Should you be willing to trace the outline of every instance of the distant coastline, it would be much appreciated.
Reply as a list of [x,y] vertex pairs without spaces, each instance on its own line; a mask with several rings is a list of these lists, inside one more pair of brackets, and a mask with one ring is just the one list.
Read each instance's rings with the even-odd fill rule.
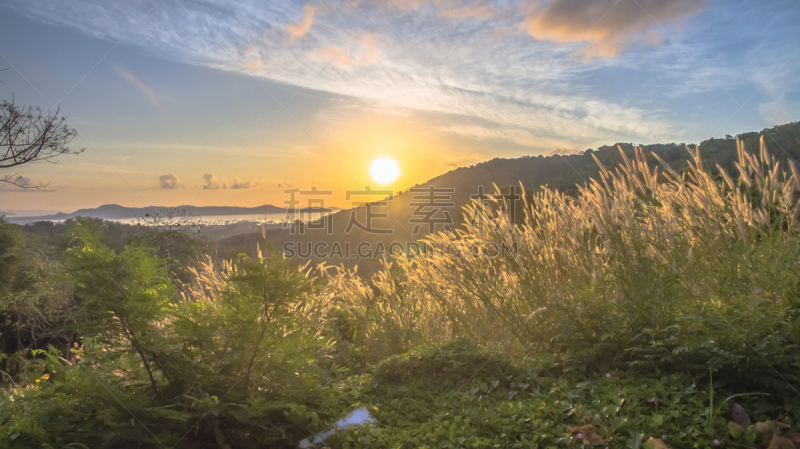
[[[255,207],[209,206],[185,206],[167,207],[157,206],[137,208],[121,206],[116,204],[108,204],[89,209],[82,209],[69,213],[60,212],[55,214],[32,216],[23,216],[12,213],[0,212],[0,215],[6,215],[5,219],[10,222],[18,224],[30,223],[40,221],[62,221],[79,216],[97,218],[108,220],[130,220],[169,211],[185,212],[187,216],[206,217],[243,215],[254,216],[273,216],[277,214],[283,214],[312,212],[313,208],[291,209],[270,205],[263,205]],[[330,207],[332,212],[338,211],[340,208]]]

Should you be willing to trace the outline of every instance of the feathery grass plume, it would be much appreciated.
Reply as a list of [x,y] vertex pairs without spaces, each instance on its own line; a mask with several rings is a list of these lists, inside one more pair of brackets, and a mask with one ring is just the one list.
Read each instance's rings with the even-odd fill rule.
[[200,271],[193,267],[189,267],[190,279],[189,283],[179,285],[181,299],[184,301],[203,301],[214,304],[218,301],[231,277],[235,273],[236,269],[235,265],[229,260],[222,260],[218,269],[211,256],[206,256],[205,261],[200,262]]
[[[420,333],[422,341],[436,341],[453,336],[465,336],[487,345],[523,352],[582,355],[592,359],[625,363],[664,356],[651,352],[650,346],[675,334],[698,345],[696,353],[685,356],[685,363],[706,367],[718,353],[732,360],[751,360],[741,343],[763,346],[778,336],[796,335],[798,326],[790,311],[799,301],[796,273],[800,265],[797,192],[800,186],[797,168],[790,162],[788,172],[768,153],[763,140],[759,156],[748,154],[739,141],[738,178],[721,170],[717,177],[706,167],[699,151],[690,147],[690,166],[680,174],[655,155],[654,165],[640,146],[631,159],[621,151],[622,163],[614,170],[601,165],[600,176],[579,187],[575,198],[547,188],[527,194],[523,222],[514,224],[502,210],[502,201],[474,202],[465,207],[466,224],[452,233],[440,233],[426,237],[427,253],[419,257],[398,258],[371,279],[381,293],[376,298],[354,272],[340,270],[330,276],[326,290],[329,300],[370,324],[363,324],[373,335],[388,324]],[[495,255],[501,248],[516,249]]]

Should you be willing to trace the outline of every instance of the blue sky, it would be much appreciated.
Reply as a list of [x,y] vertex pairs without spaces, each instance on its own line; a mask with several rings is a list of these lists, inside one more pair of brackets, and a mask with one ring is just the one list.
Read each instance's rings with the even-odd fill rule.
[[2,188],[0,210],[67,210],[109,203],[132,205],[234,205],[281,204],[286,185],[342,189],[368,185],[367,168],[375,156],[397,158],[404,172],[393,188],[402,189],[456,167],[488,159],[582,149],[618,142],[693,142],[800,120],[800,4],[795,1],[582,0],[476,1],[422,0],[349,0],[342,2],[183,0],[7,0],[0,4],[0,68],[0,98],[47,108],[59,104],[79,133],[72,146],[87,148],[81,156],[62,158],[58,165],[38,164],[19,168],[19,175],[50,182],[54,192],[23,192]]

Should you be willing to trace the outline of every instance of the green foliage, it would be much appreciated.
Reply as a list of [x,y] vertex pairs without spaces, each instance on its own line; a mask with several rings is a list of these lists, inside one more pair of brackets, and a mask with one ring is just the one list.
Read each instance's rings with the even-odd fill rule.
[[[377,419],[376,425],[354,428],[327,441],[330,447],[357,448],[475,447],[480,448],[511,448],[584,447],[575,429],[591,424],[591,431],[609,447],[641,447],[642,442],[651,437],[662,439],[671,447],[712,447],[714,439],[729,439],[727,421],[721,416],[724,404],[715,404],[711,399],[711,390],[696,387],[692,378],[681,374],[659,376],[635,375],[615,372],[587,378],[571,375],[557,377],[536,374],[521,367],[514,368],[466,369],[461,363],[472,358],[502,359],[498,354],[488,355],[461,342],[424,350],[425,356],[410,356],[380,365],[374,377],[361,377],[364,393],[360,400]],[[434,367],[441,368],[458,365],[458,382],[447,381],[446,371],[436,383],[430,373]],[[776,417],[777,409],[773,407],[753,414],[754,418]],[[388,384],[384,376],[386,371],[396,370],[399,375]],[[747,406],[758,410],[759,396],[755,401],[744,400]],[[431,378],[424,382],[414,375]],[[499,366],[512,366],[507,360]],[[795,415],[783,419],[797,419]]]
[[258,259],[240,258],[221,287],[222,294],[212,301],[207,296],[181,300],[162,260],[146,248],[131,244],[118,253],[102,244],[87,226],[78,225],[75,245],[69,249],[65,263],[73,283],[78,307],[68,313],[75,329],[81,336],[83,345],[75,348],[70,361],[55,350],[34,352],[26,377],[12,387],[0,412],[0,438],[12,447],[83,445],[90,447],[121,446],[194,447],[282,447],[307,435],[313,425],[340,412],[338,389],[325,387],[331,375],[316,362],[328,347],[300,312],[309,305],[313,282],[277,254]]
[[159,385],[153,373],[152,365],[157,365],[161,373],[168,379],[170,388],[184,388],[179,369],[175,365],[168,340],[160,328],[164,320],[174,320],[174,305],[169,301],[176,293],[160,259],[153,257],[148,249],[136,246],[128,246],[119,254],[104,245],[84,226],[76,226],[76,231],[80,240],[80,246],[68,249],[66,264],[72,276],[79,308],[74,312],[77,331],[85,337],[95,339],[108,346],[111,351],[134,352],[141,358],[143,367],[148,375],[154,394],[159,395]]
[[405,354],[392,356],[379,364],[373,369],[374,388],[391,389],[397,385],[403,385],[407,387],[436,385],[445,387],[460,386],[478,379],[490,379],[497,380],[505,385],[516,380],[532,378],[531,371],[519,368],[507,358],[498,353],[482,350],[466,339],[457,339],[440,345],[421,347]]
[[[502,213],[502,203],[470,205],[465,212],[470,217],[457,232],[433,235],[427,241],[432,249],[450,249],[386,261],[368,278],[341,267],[312,276],[272,250],[227,261],[188,262],[196,253],[177,255],[176,240],[133,239],[129,245],[108,246],[102,222],[78,219],[68,251],[54,260],[46,256],[54,241],[0,221],[0,312],[3,317],[3,394],[0,398],[0,447],[293,447],[301,439],[327,429],[350,410],[365,405],[378,421],[331,437],[329,447],[660,447],[712,447],[717,439],[723,444],[765,447],[772,437],[794,438],[800,414],[794,385],[799,384],[800,298],[800,175],[792,164],[785,170],[763,148],[758,158],[746,152],[748,140],[739,142],[738,177],[732,178],[723,165],[711,172],[699,153],[690,154],[690,168],[679,173],[671,161],[622,147],[615,172],[599,165],[599,178],[567,194],[547,189],[528,193],[515,221]],[[735,418],[734,401],[747,410],[756,425]],[[513,250],[503,255],[486,253],[491,246]]]
[[44,254],[38,244],[37,237],[24,234],[18,226],[7,223],[0,218],[0,352],[0,370],[5,381],[12,379],[22,372],[27,363],[26,355],[30,349],[40,349],[59,341],[69,343],[74,336],[62,331],[63,315],[74,306],[70,289],[66,282],[61,265]]
[[215,245],[206,237],[200,234],[203,228],[201,220],[197,217],[187,213],[185,209],[168,208],[149,214],[138,220],[137,227],[139,232],[132,236],[130,242],[146,246],[154,249],[154,254],[165,262],[171,275],[182,282],[187,282],[190,277],[190,269],[197,266],[197,261],[207,255],[215,252]]

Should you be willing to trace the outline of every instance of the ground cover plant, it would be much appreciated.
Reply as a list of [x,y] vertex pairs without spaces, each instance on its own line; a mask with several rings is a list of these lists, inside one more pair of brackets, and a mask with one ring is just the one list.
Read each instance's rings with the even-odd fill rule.
[[[175,274],[175,259],[166,260],[139,239],[117,250],[105,244],[89,222],[78,221],[68,250],[44,264],[20,257],[30,246],[8,223],[0,223],[0,261],[9,280],[2,285],[3,337],[36,330],[36,341],[20,340],[2,355],[4,395],[0,398],[0,440],[4,447],[294,447],[300,439],[329,428],[336,418],[365,405],[377,422],[331,437],[329,447],[793,447],[800,442],[798,307],[800,303],[800,177],[794,164],[782,165],[772,158],[763,144],[756,156],[739,147],[738,174],[708,168],[696,150],[686,169],[677,172],[664,163],[654,168],[642,150],[615,170],[600,167],[600,175],[568,195],[548,189],[527,193],[522,217],[510,218],[502,200],[470,203],[461,229],[428,237],[426,254],[407,254],[385,261],[382,270],[367,278],[340,267],[296,267],[267,246],[255,256],[218,261],[210,257]],[[496,248],[514,249],[498,257]],[[46,315],[31,312],[48,306]]]

